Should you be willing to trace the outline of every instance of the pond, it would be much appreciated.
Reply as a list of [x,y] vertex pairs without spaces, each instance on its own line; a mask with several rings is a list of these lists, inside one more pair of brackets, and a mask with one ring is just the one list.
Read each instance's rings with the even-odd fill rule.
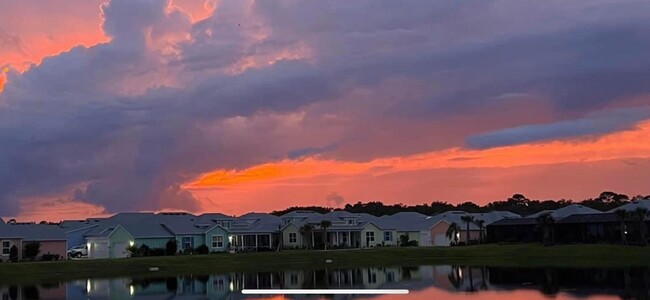
[[[346,269],[292,270],[273,272],[200,275],[187,275],[172,277],[155,276],[131,278],[92,279],[24,286],[13,286],[0,285],[1,300],[10,299],[292,299],[296,298],[329,299],[372,299],[381,300],[404,299],[546,299],[648,299],[650,295],[650,268],[533,268],[487,267],[438,265],[434,266],[408,266]],[[352,295],[278,296],[246,295],[241,292],[245,289],[408,289],[409,295]]]

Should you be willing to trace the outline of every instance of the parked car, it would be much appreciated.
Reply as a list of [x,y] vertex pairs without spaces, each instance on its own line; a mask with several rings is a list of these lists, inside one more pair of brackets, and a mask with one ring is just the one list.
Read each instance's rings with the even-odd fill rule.
[[88,256],[88,249],[87,245],[80,245],[78,246],[77,246],[70,248],[67,252],[68,257],[73,257],[77,258],[86,257]]

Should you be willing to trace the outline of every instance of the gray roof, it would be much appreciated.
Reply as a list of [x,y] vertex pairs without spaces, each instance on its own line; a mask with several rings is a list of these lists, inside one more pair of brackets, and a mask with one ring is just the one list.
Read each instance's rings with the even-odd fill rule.
[[135,238],[172,238],[175,236],[168,230],[156,219],[156,215],[152,213],[120,213],[108,218],[107,218],[98,222],[100,225],[86,233],[85,236],[106,236],[110,234],[111,228],[115,228],[119,224]]
[[229,229],[230,232],[243,234],[246,233],[277,233],[282,223],[281,218],[276,216],[264,213],[249,213],[236,218]]
[[538,224],[536,218],[530,218],[525,218],[504,219],[503,219],[490,224],[488,225],[491,226],[507,226],[526,225],[534,225]]
[[382,229],[392,229],[400,231],[418,231],[426,229],[428,220],[432,218],[431,217],[415,212],[401,212],[394,214],[380,217],[376,217],[372,222],[376,225]]
[[63,241],[67,240],[64,230],[57,225],[25,224],[7,224],[0,227],[0,238],[22,239],[26,241],[34,241],[63,240]]
[[200,224],[207,224],[214,223],[218,221],[226,221],[233,220],[236,218],[220,213],[205,213],[200,215],[199,215],[196,222]]
[[559,220],[563,218],[567,217],[571,215],[582,214],[594,214],[602,212],[579,204],[578,204],[572,204],[555,210],[549,211],[542,211],[528,216],[528,218],[535,218],[546,213],[550,213],[550,214],[555,220]]
[[633,211],[637,209],[638,208],[644,208],[650,210],[650,199],[644,199],[640,200],[636,200],[618,207],[607,212],[614,212],[617,210],[622,209],[628,211]]
[[289,212],[280,216],[280,217],[284,219],[287,218],[306,218],[316,214],[319,214],[320,216],[320,213],[314,211],[308,210],[295,210],[290,212]]
[[1,218],[0,219],[0,224],[5,224],[4,220]]
[[580,223],[609,223],[620,222],[619,217],[614,213],[598,213],[596,214],[578,214],[569,216],[557,222],[557,223],[561,224]]

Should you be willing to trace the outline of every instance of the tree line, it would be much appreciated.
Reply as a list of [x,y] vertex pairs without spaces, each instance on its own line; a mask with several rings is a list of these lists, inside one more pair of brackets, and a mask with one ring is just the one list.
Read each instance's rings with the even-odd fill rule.
[[[364,203],[360,202],[353,204],[346,204],[342,210],[354,213],[367,213],[376,216],[390,215],[400,212],[416,212],[428,215],[432,215],[453,210],[460,210],[472,213],[477,213],[493,211],[497,210],[502,211],[509,211],[524,216],[530,215],[545,210],[555,210],[573,204],[580,204],[601,211],[605,211],[613,209],[630,202],[643,199],[650,199],[650,195],[638,195],[631,198],[627,195],[609,191],[604,191],[594,198],[585,199],[580,201],[574,201],[569,199],[551,200],[536,200],[530,199],[522,194],[515,194],[505,200],[500,200],[481,205],[471,202],[465,202],[454,205],[443,201],[435,201],[429,204],[426,203],[414,205],[396,204],[385,204],[379,201],[373,201]],[[340,208],[313,206],[295,206],[286,209],[272,212],[273,215],[281,215],[298,210],[308,210],[320,213],[327,213],[336,210],[341,210]]]

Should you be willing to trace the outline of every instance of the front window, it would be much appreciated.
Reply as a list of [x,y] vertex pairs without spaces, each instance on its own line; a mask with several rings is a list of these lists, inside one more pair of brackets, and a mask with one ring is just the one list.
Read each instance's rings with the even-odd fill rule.
[[289,233],[289,243],[295,244],[297,241],[297,237],[296,233]]
[[223,248],[223,236],[219,235],[217,236],[212,236],[212,248]]
[[183,249],[187,249],[192,248],[193,244],[193,237],[189,236],[191,237],[183,237],[182,240]]
[[2,241],[2,255],[4,256],[8,256],[10,253],[10,241],[4,240],[6,241]]
[[388,231],[383,234],[385,234],[384,239],[386,241],[391,241],[393,240],[392,233],[393,232]]
[[374,232],[370,231],[368,232],[366,232],[366,240],[370,242],[374,242]]

